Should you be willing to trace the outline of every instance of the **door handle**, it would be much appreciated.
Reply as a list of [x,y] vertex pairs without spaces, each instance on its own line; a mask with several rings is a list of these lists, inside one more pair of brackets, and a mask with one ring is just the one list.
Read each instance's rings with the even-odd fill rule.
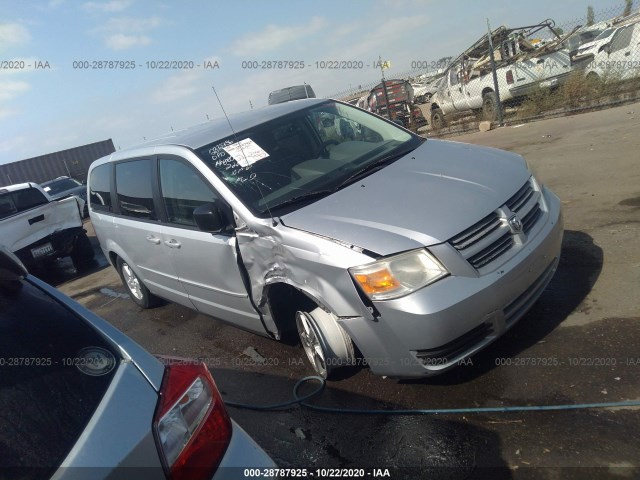
[[152,235],[147,235],[146,238],[146,240],[152,243],[157,245],[160,244],[161,240],[158,238]]
[[169,240],[166,240],[164,243],[171,248],[179,248],[181,247],[181,243],[173,239]]

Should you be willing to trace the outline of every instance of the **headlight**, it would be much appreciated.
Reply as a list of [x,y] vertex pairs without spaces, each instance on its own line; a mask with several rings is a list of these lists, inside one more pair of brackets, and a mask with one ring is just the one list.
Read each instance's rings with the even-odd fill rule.
[[404,296],[438,280],[449,273],[434,257],[425,250],[421,249],[386,258],[363,266],[349,268],[349,272],[367,296],[374,300],[386,300]]

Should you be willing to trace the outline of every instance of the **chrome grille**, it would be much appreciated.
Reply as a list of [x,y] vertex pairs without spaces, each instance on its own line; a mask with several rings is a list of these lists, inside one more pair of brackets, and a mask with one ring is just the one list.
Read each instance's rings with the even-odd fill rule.
[[523,230],[525,234],[528,234],[537,221],[542,215],[542,210],[537,203],[536,206],[528,213],[524,216],[522,220],[523,226]]
[[478,269],[492,262],[510,249],[515,243],[510,232],[505,232],[498,240],[476,254],[467,259],[474,268]]
[[505,205],[513,212],[519,212],[520,210],[534,194],[534,191],[530,181],[527,181],[521,189],[507,201]]
[[[518,243],[515,239],[517,235],[512,233],[506,221],[507,217],[514,213],[518,215],[522,221],[524,234],[528,235],[543,215],[543,211],[540,204],[541,192],[534,187],[534,182],[530,178],[513,196],[509,198],[501,208],[491,213],[472,226],[450,239],[449,242],[475,269],[479,270],[497,260],[508,252]],[[520,238],[526,242],[526,238]]]
[[451,239],[450,242],[457,250],[463,250],[481,240],[497,229],[501,226],[501,222],[496,212],[492,212],[492,213],[461,233]]

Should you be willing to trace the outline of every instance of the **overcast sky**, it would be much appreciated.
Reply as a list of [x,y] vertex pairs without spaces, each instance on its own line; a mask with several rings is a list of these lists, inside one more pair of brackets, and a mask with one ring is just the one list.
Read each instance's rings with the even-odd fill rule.
[[[379,80],[381,72],[374,66],[379,57],[392,63],[384,75],[388,78],[412,70],[412,62],[432,63],[445,56],[454,56],[486,32],[486,18],[494,28],[500,25],[525,26],[551,17],[559,25],[584,21],[588,5],[592,5],[601,19],[622,13],[624,2],[605,0],[315,0],[152,1],[146,0],[73,1],[69,0],[33,1],[0,0],[0,163],[10,162],[111,138],[117,148],[125,148],[170,131],[223,115],[211,86],[215,87],[227,113],[265,106],[270,90],[309,82],[319,98]],[[305,68],[248,68],[271,60],[299,62],[286,64]],[[327,69],[331,61],[351,61],[352,69]],[[183,69],[161,69],[171,61],[182,62]],[[100,69],[99,61],[118,62]]]

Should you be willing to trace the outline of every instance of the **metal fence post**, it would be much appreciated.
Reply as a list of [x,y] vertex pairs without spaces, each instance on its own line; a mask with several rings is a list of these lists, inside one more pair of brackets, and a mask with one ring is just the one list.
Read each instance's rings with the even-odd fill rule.
[[503,112],[499,89],[495,60],[494,53],[494,49],[492,39],[492,33],[488,17],[487,19],[488,34],[489,46],[490,60],[492,71],[493,80],[496,97],[496,105],[498,116],[498,121],[500,126],[504,126]]

